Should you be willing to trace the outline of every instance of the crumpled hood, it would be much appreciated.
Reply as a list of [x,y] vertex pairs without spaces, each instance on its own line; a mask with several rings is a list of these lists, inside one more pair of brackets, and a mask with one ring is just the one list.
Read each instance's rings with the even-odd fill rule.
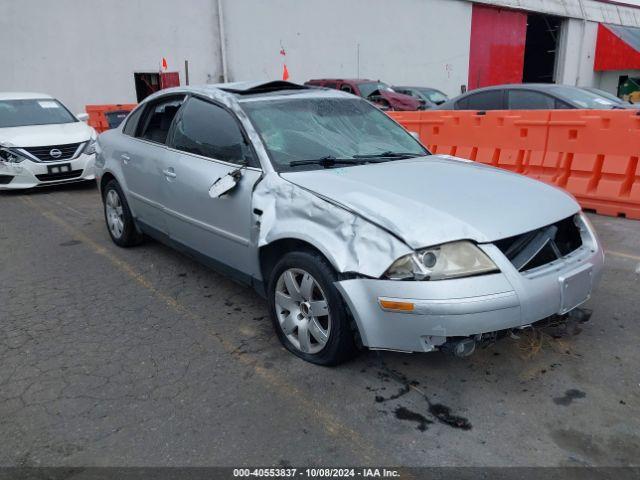
[[411,111],[418,110],[421,105],[420,101],[408,95],[402,94],[395,92],[391,92],[383,89],[379,91],[382,97],[388,101],[390,105],[396,109],[406,110]]
[[451,157],[433,155],[421,158],[342,168],[282,173],[283,178],[297,185],[336,202],[394,233],[415,249],[463,239],[470,239],[480,243],[490,242],[536,229],[575,214],[581,208],[571,196],[557,188],[521,175],[471,162],[458,160]]
[[72,123],[45,125],[38,125],[4,128],[0,128],[0,145],[10,147],[24,147],[58,145],[83,142],[88,140],[95,134],[93,128],[82,122],[74,122]]

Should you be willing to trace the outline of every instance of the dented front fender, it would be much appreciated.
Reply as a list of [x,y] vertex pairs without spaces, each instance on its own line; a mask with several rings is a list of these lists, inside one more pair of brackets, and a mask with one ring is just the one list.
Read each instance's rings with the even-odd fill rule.
[[358,215],[319,197],[315,194],[293,184],[274,173],[268,173],[256,186],[253,196],[253,207],[262,211],[258,233],[257,246],[262,247],[278,240],[289,238],[303,240],[313,245],[327,257],[338,272],[354,272],[368,277],[379,278],[397,258],[412,252],[410,247],[386,231]]

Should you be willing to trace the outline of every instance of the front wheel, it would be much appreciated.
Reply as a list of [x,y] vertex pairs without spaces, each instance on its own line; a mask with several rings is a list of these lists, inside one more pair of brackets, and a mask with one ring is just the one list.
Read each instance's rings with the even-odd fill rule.
[[288,350],[304,360],[321,365],[336,365],[350,358],[356,351],[347,308],[333,283],[338,279],[336,273],[320,254],[309,252],[291,252],[283,257],[272,270],[269,281],[268,292],[270,314],[279,339]]

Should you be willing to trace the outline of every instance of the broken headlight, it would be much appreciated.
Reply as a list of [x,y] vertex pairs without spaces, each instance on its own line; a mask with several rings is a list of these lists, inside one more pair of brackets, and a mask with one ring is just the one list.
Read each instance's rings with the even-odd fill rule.
[[97,142],[96,138],[91,138],[85,145],[83,153],[87,155],[91,155],[96,153],[96,146]]
[[0,162],[11,163],[19,163],[26,159],[24,157],[13,150],[5,147],[0,147]]
[[459,241],[419,250],[411,254],[406,255],[396,260],[384,274],[385,278],[396,280],[439,280],[463,277],[497,271],[498,269],[494,263],[483,251],[470,241]]

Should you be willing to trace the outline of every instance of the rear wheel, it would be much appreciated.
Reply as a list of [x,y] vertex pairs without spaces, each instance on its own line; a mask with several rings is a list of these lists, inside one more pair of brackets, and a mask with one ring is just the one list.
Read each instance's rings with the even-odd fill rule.
[[283,257],[274,267],[270,276],[268,291],[270,312],[274,326],[280,340],[287,349],[299,357],[310,362],[322,365],[335,365],[349,359],[356,352],[347,309],[334,283],[337,279],[336,273],[321,255],[310,252],[291,252]]
[[143,236],[136,228],[132,215],[125,198],[119,185],[115,179],[108,182],[103,191],[103,199],[105,219],[108,231],[114,243],[119,246],[124,247],[134,246],[142,242]]

